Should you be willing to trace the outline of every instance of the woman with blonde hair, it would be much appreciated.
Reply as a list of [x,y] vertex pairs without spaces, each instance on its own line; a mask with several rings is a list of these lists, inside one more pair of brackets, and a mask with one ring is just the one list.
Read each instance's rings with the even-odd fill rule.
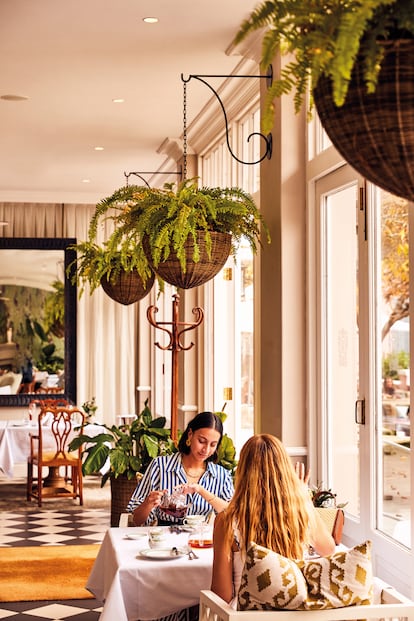
[[223,599],[236,607],[237,597],[246,551],[250,541],[263,546],[291,559],[301,559],[310,545],[321,557],[330,554],[335,550],[335,542],[311,503],[303,471],[298,475],[283,445],[278,438],[268,434],[260,434],[250,438],[242,448],[236,472],[235,493],[227,508],[216,517],[214,528],[214,557],[211,589]]

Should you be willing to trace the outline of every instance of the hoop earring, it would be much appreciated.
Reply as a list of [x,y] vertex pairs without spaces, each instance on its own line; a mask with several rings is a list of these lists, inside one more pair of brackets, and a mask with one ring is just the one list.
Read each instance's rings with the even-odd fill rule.
[[186,442],[185,442],[187,447],[190,447],[191,446],[191,442],[190,438],[187,438]]

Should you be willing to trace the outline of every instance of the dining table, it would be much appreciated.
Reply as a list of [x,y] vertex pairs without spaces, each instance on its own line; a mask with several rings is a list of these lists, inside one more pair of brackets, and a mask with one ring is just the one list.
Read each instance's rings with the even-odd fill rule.
[[[30,452],[30,435],[35,435],[38,428],[38,421],[22,420],[0,420],[0,471],[4,473],[7,477],[12,478],[15,464],[24,463],[26,462]],[[52,449],[55,445],[51,427],[45,424],[43,433],[45,450]],[[98,424],[90,424],[84,426],[84,433],[90,436],[93,436],[106,431],[104,427]],[[76,431],[74,428],[73,432],[75,435]]]
[[177,529],[181,532],[171,532],[169,526],[161,527],[166,537],[161,548],[151,548],[149,544],[149,527],[110,528],[106,533],[85,587],[97,598],[105,603],[99,621],[146,621],[160,618],[198,604],[200,591],[211,587],[213,548],[195,549],[197,558],[192,558],[191,549],[188,545],[188,540],[191,529]]

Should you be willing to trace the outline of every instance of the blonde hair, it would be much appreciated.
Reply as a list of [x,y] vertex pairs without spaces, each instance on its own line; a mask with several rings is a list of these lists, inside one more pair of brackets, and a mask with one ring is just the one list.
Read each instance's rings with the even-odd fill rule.
[[235,492],[222,518],[224,531],[225,543],[230,553],[234,537],[234,528],[237,527],[241,539],[240,543],[243,553],[252,541],[291,559],[302,558],[305,544],[308,539],[309,518],[306,493],[303,482],[301,482],[283,445],[278,438],[268,434],[260,434],[252,437],[245,443],[241,451],[236,473]]

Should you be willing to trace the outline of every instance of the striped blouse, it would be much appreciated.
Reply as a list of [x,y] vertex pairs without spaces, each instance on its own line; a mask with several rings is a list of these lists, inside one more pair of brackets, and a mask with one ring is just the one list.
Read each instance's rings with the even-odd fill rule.
[[[188,483],[181,458],[181,454],[177,452],[172,455],[158,457],[152,460],[143,477],[137,486],[127,506],[127,511],[132,513],[135,508],[141,504],[152,490],[167,490],[171,494],[176,486]],[[222,466],[206,461],[206,470],[200,479],[199,484],[209,492],[224,500],[229,501],[234,493],[233,481],[230,472]],[[191,495],[191,504],[187,514],[201,514],[206,515],[211,512],[212,507],[199,493]],[[180,521],[163,512],[160,507],[155,507],[150,513],[145,524],[151,524],[156,519],[175,523]]]

